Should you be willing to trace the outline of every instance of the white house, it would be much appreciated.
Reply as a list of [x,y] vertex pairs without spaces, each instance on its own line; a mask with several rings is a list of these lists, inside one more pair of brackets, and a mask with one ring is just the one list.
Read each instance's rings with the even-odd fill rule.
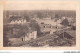
[[32,39],[36,39],[37,37],[37,31],[33,31],[28,33],[24,36],[22,36],[23,41],[31,40]]
[[8,24],[23,24],[27,22],[25,19],[20,19],[22,20],[17,20],[13,21],[13,20]]

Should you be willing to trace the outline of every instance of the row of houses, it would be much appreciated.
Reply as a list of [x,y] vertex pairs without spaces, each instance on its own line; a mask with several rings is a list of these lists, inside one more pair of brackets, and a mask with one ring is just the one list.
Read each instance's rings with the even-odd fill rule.
[[[50,34],[52,34],[58,30],[56,29],[63,29],[64,27],[65,26],[61,24],[64,19],[67,19],[69,23],[69,25],[77,26],[76,25],[74,21],[73,19],[75,18],[71,17],[63,17],[59,19],[56,21],[55,22],[55,18],[53,19],[52,19],[48,17],[49,18],[40,18],[42,19],[38,18],[35,18],[35,19],[38,23],[41,28],[41,32],[50,32]],[[66,26],[66,28],[71,28],[68,26]],[[74,23],[72,23],[73,21]]]
[[21,20],[17,20],[13,21],[13,20],[8,24],[23,24],[28,22],[24,19],[19,19]]
[[46,33],[44,32],[49,32],[49,34],[54,34],[52,33],[56,32],[57,29],[55,28],[60,28],[64,27],[60,24],[61,22],[61,20],[58,20],[58,22],[55,22],[55,20],[50,18],[43,18],[41,19],[37,18],[34,20],[36,20],[41,28],[41,30],[40,28],[41,32]]

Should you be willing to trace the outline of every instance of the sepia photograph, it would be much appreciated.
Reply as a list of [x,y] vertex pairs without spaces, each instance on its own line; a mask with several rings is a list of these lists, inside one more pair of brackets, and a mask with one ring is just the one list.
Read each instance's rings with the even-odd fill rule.
[[4,11],[3,14],[4,15],[3,20],[3,46],[6,47],[24,47],[22,46],[27,47],[45,47],[43,46],[49,47],[64,46],[75,46],[76,44],[76,11],[70,10],[14,10],[16,11],[12,10],[10,11],[8,10],[6,11]]
[[77,36],[78,32],[77,24],[78,22],[77,23],[78,13],[78,7],[77,2],[67,1],[68,2],[58,1],[52,1],[54,2],[48,1],[43,1],[37,2],[39,1],[31,2],[33,1],[22,2],[18,2],[12,1],[14,2],[6,1],[8,2],[4,2],[3,7],[3,12],[2,10],[3,18],[3,24],[2,28],[3,32],[2,33],[3,35],[1,36],[3,41],[1,41],[2,43],[1,42],[2,47],[7,48],[12,48],[13,50],[13,47],[16,48],[20,47],[21,49],[22,47],[26,49],[27,48],[41,48],[39,49],[44,48],[45,50],[45,48],[49,49],[47,48],[60,48],[64,47],[65,48],[70,47],[74,47],[71,49],[77,49],[78,47],[78,34]]

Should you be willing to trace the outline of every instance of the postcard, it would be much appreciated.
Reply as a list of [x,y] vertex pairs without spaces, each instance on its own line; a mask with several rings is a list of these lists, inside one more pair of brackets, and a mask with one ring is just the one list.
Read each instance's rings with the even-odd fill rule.
[[1,12],[0,13],[1,17],[0,15],[0,25],[1,23],[0,28],[0,49],[3,50],[75,50],[79,49],[79,28],[78,30],[79,26],[78,27],[79,23],[79,4],[77,0],[71,1],[63,1],[65,0],[55,1],[56,0],[52,1],[23,1],[25,0],[21,1],[4,1],[6,0],[2,1],[1,0],[0,7],[1,5],[0,10]]

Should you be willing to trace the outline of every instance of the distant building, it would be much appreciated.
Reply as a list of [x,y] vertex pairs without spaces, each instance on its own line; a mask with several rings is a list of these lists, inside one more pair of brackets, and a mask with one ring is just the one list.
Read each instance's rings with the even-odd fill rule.
[[60,24],[62,21],[62,19],[60,19],[56,21],[58,22],[56,23]]
[[62,20],[66,19],[66,17],[62,17]]
[[8,24],[23,24],[28,22],[24,19],[19,19],[21,20],[17,20],[13,21],[13,20]]

